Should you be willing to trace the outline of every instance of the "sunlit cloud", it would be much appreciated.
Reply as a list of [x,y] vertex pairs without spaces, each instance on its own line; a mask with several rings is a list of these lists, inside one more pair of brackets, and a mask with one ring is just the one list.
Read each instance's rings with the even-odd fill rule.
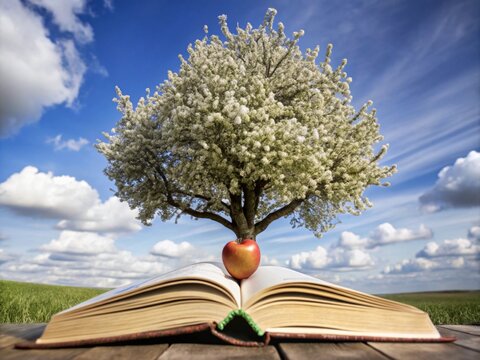
[[446,166],[438,173],[438,179],[433,188],[428,191],[419,198],[423,210],[429,212],[435,212],[450,208],[456,208],[480,206],[480,152],[472,151],[464,158],[460,158],[456,160],[453,166]]
[[136,218],[137,212],[130,209],[127,204],[112,196],[104,202],[100,201],[99,193],[86,182],[77,180],[70,176],[55,176],[52,172],[44,173],[31,166],[27,166],[21,171],[10,176],[7,180],[0,184],[0,207],[5,207],[22,216],[37,218],[58,219],[57,228],[64,230],[94,231],[118,233],[137,231],[141,229],[139,222]]

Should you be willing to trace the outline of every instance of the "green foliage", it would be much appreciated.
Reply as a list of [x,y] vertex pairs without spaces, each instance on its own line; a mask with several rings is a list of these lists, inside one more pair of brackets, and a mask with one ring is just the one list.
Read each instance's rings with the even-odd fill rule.
[[75,287],[59,286],[25,283],[10,281],[0,280],[0,323],[27,323],[46,322],[50,321],[51,316],[61,311],[77,304],[106,291],[105,289],[82,288]]
[[447,291],[443,292],[410,293],[386,295],[381,295],[382,297],[414,306],[428,313],[434,324],[480,324],[480,291]]

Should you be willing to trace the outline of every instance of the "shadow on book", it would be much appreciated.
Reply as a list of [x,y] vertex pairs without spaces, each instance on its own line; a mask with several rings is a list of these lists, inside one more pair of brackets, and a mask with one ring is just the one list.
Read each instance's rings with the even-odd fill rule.
[[146,345],[164,343],[193,343],[218,345],[227,343],[227,344],[247,346],[262,346],[266,345],[266,336],[259,336],[250,326],[244,318],[240,316],[236,316],[228,323],[222,331],[218,331],[217,324],[211,323],[207,323],[183,327],[170,330],[144,332],[114,337],[97,338],[93,340],[84,340],[56,343],[38,343],[34,341],[25,341],[15,344],[15,348],[20,349],[45,349],[75,347],[86,347],[102,345],[114,346],[137,345]]

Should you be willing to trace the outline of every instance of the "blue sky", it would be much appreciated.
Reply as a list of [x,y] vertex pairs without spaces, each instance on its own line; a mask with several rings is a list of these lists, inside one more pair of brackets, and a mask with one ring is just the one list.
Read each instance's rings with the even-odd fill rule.
[[261,23],[267,7],[278,9],[276,20],[284,22],[288,34],[303,28],[306,32],[300,43],[301,49],[333,43],[333,65],[347,57],[353,102],[357,107],[372,98],[383,134],[390,149],[383,162],[398,165],[399,172],[390,179],[392,187],[366,190],[375,206],[360,216],[341,216],[339,225],[319,239],[305,229],[291,229],[285,218],[271,225],[258,239],[265,262],[288,266],[324,279],[369,292],[380,293],[427,290],[480,288],[479,263],[480,211],[480,31],[480,4],[476,1],[175,1],[152,1],[139,4],[129,1],[87,1],[7,0],[0,3],[0,241],[0,277],[5,279],[91,286],[116,286],[196,261],[219,259],[223,245],[235,235],[208,220],[181,219],[178,224],[156,220],[151,228],[139,225],[132,211],[113,197],[113,185],[102,172],[107,163],[92,145],[120,119],[112,100],[116,84],[135,101],[166,78],[168,70],[178,70],[178,54],[185,54],[188,44],[203,36],[203,25],[208,25],[210,34],[219,34],[217,15],[227,14],[230,26]]

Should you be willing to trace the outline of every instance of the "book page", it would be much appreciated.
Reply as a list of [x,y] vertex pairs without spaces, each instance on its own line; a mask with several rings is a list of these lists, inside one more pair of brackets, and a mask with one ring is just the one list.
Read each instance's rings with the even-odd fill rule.
[[164,282],[180,279],[189,278],[201,279],[216,283],[231,293],[239,308],[241,303],[241,298],[239,285],[228,273],[222,263],[205,262],[194,264],[156,276],[152,278],[132,283],[109,291],[79,304],[60,313],[63,313],[100,302],[120,295],[135,292],[140,289]]
[[343,288],[341,287],[319,279],[293,270],[288,268],[276,266],[260,266],[252,276],[246,279],[241,281],[241,290],[242,304],[244,304],[254,295],[261,290],[280,284],[290,283],[307,282],[338,288]]
[[383,331],[376,332],[368,331],[351,331],[325,328],[303,327],[280,327],[278,328],[268,328],[264,330],[267,332],[274,333],[297,334],[312,334],[327,335],[350,336],[363,336],[376,337],[384,339],[388,339],[389,338],[395,341],[395,339],[437,339],[441,338],[441,334],[432,329],[432,333],[430,334],[423,332],[415,333],[417,332],[411,332],[405,333],[399,332],[387,333]]

